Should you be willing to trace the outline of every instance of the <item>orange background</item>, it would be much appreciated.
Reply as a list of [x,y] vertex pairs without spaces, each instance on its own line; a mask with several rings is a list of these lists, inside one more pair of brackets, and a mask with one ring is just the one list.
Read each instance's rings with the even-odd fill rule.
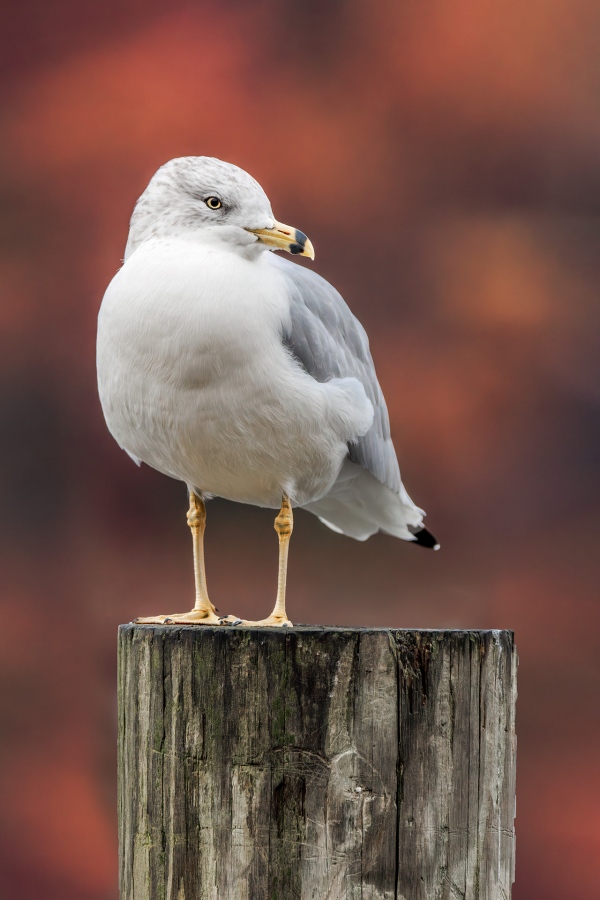
[[[293,621],[431,627],[514,628],[520,653],[516,900],[584,900],[600,895],[598,568],[600,334],[600,6],[592,0],[331,0],[165,3],[154,0],[12,0],[2,31],[0,141],[0,413],[0,508],[2,573],[0,895],[5,900],[110,900],[116,898],[115,706],[116,626],[136,616],[185,608],[191,601],[192,572],[184,487],[128,460],[105,430],[96,393],[94,363],[95,319],[104,288],[120,264],[133,203],[158,165],[175,155],[212,154],[245,167],[265,186],[277,217],[307,231],[316,248],[316,269],[338,287],[366,326],[389,409],[405,482],[443,546],[436,555],[381,535],[362,545],[328,531],[308,514],[297,514],[290,564],[289,611]],[[207,551],[210,593],[222,611],[256,617],[270,610],[277,575],[272,512],[214,501],[209,507]]]

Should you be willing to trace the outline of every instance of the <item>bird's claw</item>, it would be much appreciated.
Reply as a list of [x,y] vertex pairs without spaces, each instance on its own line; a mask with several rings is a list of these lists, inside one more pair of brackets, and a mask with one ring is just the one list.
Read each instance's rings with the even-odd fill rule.
[[292,628],[293,624],[285,615],[277,614],[272,614],[264,620],[254,621],[244,620],[242,624],[252,627],[269,627]]

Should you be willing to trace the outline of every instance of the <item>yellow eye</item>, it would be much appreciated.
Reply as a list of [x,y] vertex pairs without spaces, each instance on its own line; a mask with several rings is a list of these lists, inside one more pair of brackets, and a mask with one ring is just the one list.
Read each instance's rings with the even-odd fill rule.
[[222,202],[218,197],[213,196],[206,198],[205,202],[208,207],[213,210],[216,210],[222,207]]

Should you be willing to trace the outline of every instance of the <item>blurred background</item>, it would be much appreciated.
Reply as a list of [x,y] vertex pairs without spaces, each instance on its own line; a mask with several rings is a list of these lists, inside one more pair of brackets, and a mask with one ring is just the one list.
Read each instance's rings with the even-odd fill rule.
[[[121,263],[132,205],[157,167],[174,155],[215,155],[248,169],[265,187],[277,217],[307,231],[316,248],[315,269],[336,285],[369,331],[405,481],[443,547],[437,555],[381,535],[361,544],[332,533],[306,512],[297,514],[290,564],[288,608],[293,621],[337,624],[514,629],[520,654],[516,900],[581,900],[600,895],[599,632],[600,176],[600,8],[594,0],[385,0],[162,2],[158,0],[14,0],[5,5],[1,41],[0,186],[0,474],[2,650],[0,654],[0,898],[9,900],[117,900],[116,777],[116,628],[133,617],[190,607],[193,576],[184,486],[131,462],[106,431],[95,389],[95,321],[103,290]],[[252,617],[267,614],[274,598],[277,554],[272,512],[214,500],[208,510],[207,552],[209,589],[220,609]]]

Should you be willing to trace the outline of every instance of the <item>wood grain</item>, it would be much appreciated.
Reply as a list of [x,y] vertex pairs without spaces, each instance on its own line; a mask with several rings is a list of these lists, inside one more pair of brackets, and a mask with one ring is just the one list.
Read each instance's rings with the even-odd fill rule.
[[514,853],[516,652],[511,632],[425,631],[299,627],[289,630],[127,625],[119,631],[119,795],[121,900],[452,900],[509,900],[514,874]]

